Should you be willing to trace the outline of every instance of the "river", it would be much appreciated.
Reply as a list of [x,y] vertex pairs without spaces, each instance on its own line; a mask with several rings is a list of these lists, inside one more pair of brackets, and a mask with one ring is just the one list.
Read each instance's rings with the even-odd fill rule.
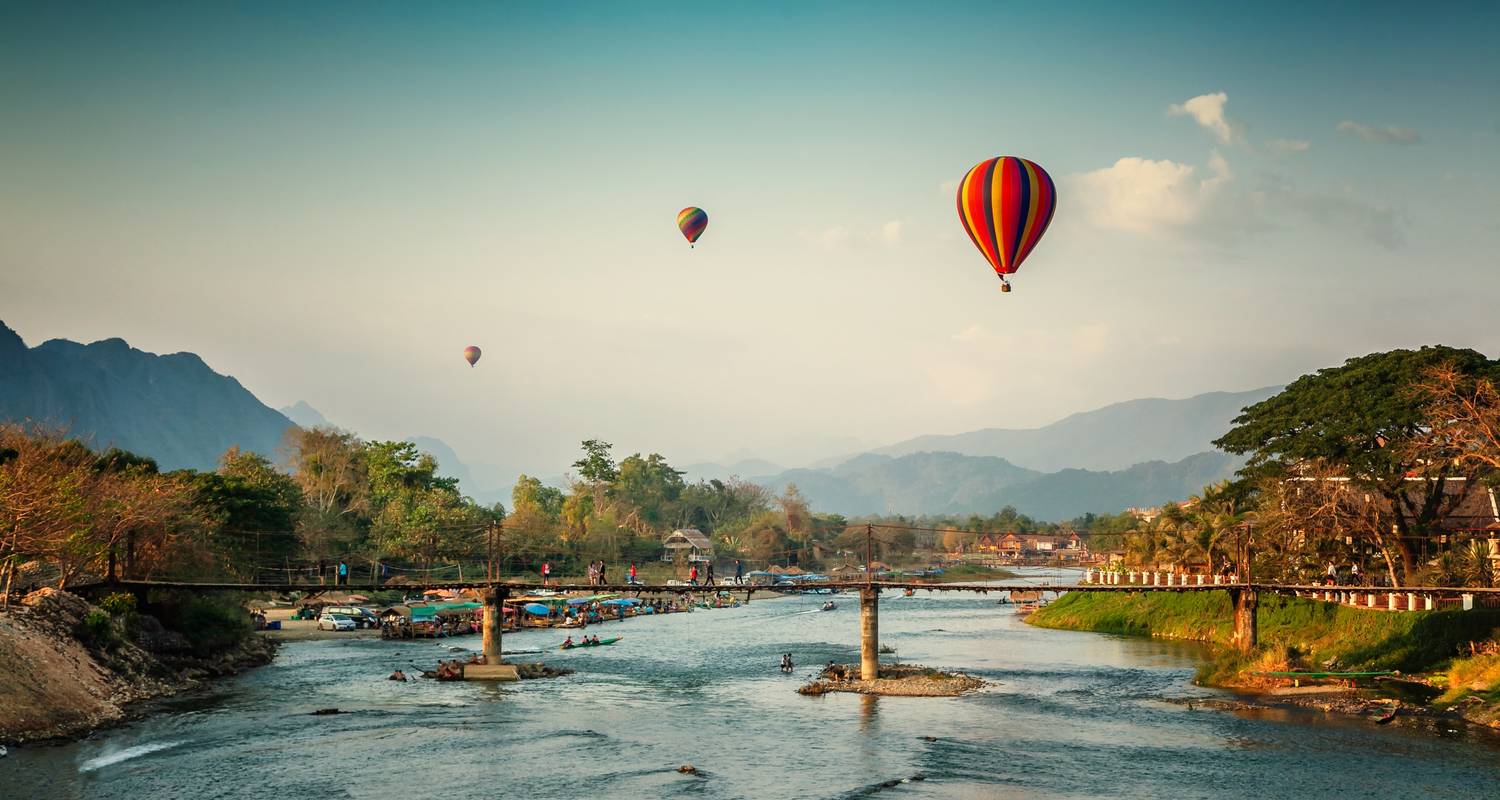
[[[625,637],[614,647],[558,653],[559,632],[529,631],[505,636],[506,652],[547,649],[544,660],[578,670],[566,678],[500,685],[386,681],[392,669],[432,665],[454,645],[478,648],[477,636],[440,642],[316,641],[287,644],[273,664],[218,684],[208,694],[173,701],[148,719],[66,746],[17,749],[0,761],[0,798],[276,798],[575,798],[608,794],[623,798],[1252,798],[1463,798],[1500,796],[1500,751],[1488,735],[1447,729],[1379,728],[1367,722],[1300,713],[1193,710],[1171,700],[1216,694],[1190,684],[1197,646],[1028,627],[990,595],[884,596],[880,635],[900,660],[963,669],[994,683],[979,693],[955,699],[800,696],[793,691],[820,663],[858,661],[858,597],[841,595],[837,611],[821,612],[822,596],[756,600],[747,606],[609,623],[588,632]],[[798,667],[790,677],[775,668],[782,652],[792,652]],[[683,762],[697,766],[698,776],[674,771]],[[309,716],[327,706],[348,713]]]

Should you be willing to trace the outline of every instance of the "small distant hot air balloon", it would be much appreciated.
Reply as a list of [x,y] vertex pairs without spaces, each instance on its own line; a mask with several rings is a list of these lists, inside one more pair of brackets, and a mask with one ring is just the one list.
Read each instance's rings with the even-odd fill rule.
[[464,349],[463,354],[464,358],[472,368],[481,357],[481,349],[476,346],[469,346]]
[[1012,289],[1004,276],[1016,272],[1046,231],[1056,207],[1055,185],[1045,170],[1030,160],[1011,156],[1001,156],[984,161],[971,168],[960,183],[957,195],[958,214],[965,230],[1000,278],[1004,293]]
[[679,212],[677,219],[678,226],[684,236],[689,242],[691,247],[703,233],[708,223],[707,214],[699,207],[688,207]]

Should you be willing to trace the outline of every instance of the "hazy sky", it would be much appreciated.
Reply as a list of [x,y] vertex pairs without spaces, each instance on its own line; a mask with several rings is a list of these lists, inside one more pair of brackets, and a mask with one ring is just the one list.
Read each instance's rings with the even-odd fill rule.
[[[556,475],[588,436],[685,463],[746,452],[790,464],[920,434],[1036,424],[1118,400],[1262,386],[1369,351],[1438,342],[1500,352],[1500,4],[1296,4],[1208,10],[1213,4],[664,3],[184,3],[169,5],[0,2],[0,317],[29,341],[121,337],[150,352],[193,351],[276,407],[301,399],[366,436],[436,435],[466,458]],[[1032,158],[1052,172],[1061,195],[1052,228],[1004,294],[956,221],[954,186],[973,163],[1002,153]],[[684,205],[706,208],[710,227],[691,251],[673,224]],[[460,357],[468,343],[485,349],[476,370]]]

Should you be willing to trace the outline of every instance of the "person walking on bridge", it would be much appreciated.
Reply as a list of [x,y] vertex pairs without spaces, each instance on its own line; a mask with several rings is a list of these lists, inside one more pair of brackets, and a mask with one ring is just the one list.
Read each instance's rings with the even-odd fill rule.
[[629,583],[633,585],[638,583],[637,578],[637,568],[635,564],[631,563],[628,571],[629,579]]
[[743,585],[743,565],[740,559],[736,559],[735,564],[735,568],[734,581],[736,585]]
[[706,568],[705,585],[711,586],[715,585],[714,564],[712,560],[709,560],[706,564]]
[[540,573],[543,586],[547,586],[550,573],[550,563],[545,560],[541,566]]
[[694,586],[698,585],[698,569],[696,564],[693,564],[690,569],[689,576],[689,583]]
[[348,585],[348,566],[346,561],[340,561],[338,565],[338,579],[336,583],[338,585]]

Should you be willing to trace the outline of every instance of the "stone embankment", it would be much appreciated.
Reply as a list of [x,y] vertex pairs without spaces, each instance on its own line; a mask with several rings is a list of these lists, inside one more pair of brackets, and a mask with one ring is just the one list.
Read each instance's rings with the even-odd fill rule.
[[0,712],[0,743],[9,744],[75,738],[128,719],[135,703],[195,688],[206,680],[270,662],[275,652],[276,642],[252,635],[235,646],[205,657],[193,652],[182,635],[165,629],[150,615],[133,615],[129,623],[110,617],[77,595],[42,588],[0,614]]

